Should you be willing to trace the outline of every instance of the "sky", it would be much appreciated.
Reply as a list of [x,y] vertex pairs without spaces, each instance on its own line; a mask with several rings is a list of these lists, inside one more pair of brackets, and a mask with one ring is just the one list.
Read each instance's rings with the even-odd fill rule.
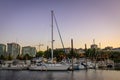
[[[101,44],[101,48],[103,48],[107,46],[120,47],[120,0],[0,0],[0,43],[6,44],[7,46],[7,43],[16,42],[22,46],[20,47],[27,46],[33,46],[37,48],[38,48],[39,43],[44,45],[39,48],[42,50],[46,50],[47,46],[51,47],[51,10],[55,10],[54,11],[60,31],[63,41],[65,47],[71,47],[71,39],[73,39],[74,45],[73,43],[74,48],[84,48],[84,45],[87,44],[88,49],[92,43],[93,45],[93,39],[95,39],[95,42],[98,46],[100,42]],[[53,24],[54,28],[54,48],[61,48],[62,46],[60,40],[55,23]]]

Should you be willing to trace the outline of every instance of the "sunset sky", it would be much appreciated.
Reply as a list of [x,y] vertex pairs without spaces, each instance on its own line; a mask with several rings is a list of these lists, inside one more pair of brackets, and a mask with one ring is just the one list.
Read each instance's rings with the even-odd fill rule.
[[[88,47],[88,49],[93,42],[93,39],[95,39],[95,43],[97,44],[101,43],[101,47],[103,48],[107,46],[120,47],[120,0],[0,0],[0,43],[7,44],[7,43],[16,42],[22,46],[34,46],[38,48],[39,43],[43,44],[45,45],[41,47],[41,50],[46,50],[47,46],[51,47],[51,10],[54,10],[55,16],[56,16],[59,27],[65,47],[70,47],[70,41],[72,37],[74,41],[74,48],[84,48],[84,44],[86,43]],[[54,48],[58,48],[62,47],[61,45],[59,36],[55,24],[54,25],[54,40],[55,40],[54,44]]]

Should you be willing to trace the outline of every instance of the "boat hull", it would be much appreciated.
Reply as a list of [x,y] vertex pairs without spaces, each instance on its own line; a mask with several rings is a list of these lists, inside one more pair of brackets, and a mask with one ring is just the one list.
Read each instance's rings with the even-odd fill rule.
[[31,65],[29,68],[29,70],[35,70],[48,71],[59,71],[68,70],[69,66],[69,65],[56,64],[45,64],[40,66],[36,65]]

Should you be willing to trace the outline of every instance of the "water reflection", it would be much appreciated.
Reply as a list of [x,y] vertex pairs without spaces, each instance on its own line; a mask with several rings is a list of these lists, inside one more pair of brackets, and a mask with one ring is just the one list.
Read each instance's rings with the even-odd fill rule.
[[90,71],[86,71],[85,74],[85,80],[104,80],[102,75],[102,71],[94,70]]
[[90,70],[86,71],[86,70],[77,71],[71,72],[73,71],[57,71],[59,72],[55,71],[50,72],[52,71],[42,71],[44,72],[40,71],[18,71],[4,70],[0,70],[0,80],[120,80],[120,75],[119,77],[120,71],[116,71],[102,70]]
[[74,71],[72,71],[71,74],[70,80],[74,80]]
[[53,80],[53,73],[50,73],[46,74],[47,79],[52,80]]
[[85,72],[85,78],[84,76],[85,80],[89,80],[87,72],[89,71],[87,69]]

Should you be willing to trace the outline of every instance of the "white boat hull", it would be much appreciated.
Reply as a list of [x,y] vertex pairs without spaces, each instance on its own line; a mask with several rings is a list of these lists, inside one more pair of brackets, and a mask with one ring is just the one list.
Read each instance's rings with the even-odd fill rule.
[[69,66],[69,65],[56,64],[46,64],[39,66],[35,65],[31,65],[29,68],[29,70],[42,70],[40,71],[44,70],[48,71],[46,70],[50,70],[53,71],[51,70],[55,71],[53,70],[59,71],[60,69],[60,71],[64,70],[68,70]]

